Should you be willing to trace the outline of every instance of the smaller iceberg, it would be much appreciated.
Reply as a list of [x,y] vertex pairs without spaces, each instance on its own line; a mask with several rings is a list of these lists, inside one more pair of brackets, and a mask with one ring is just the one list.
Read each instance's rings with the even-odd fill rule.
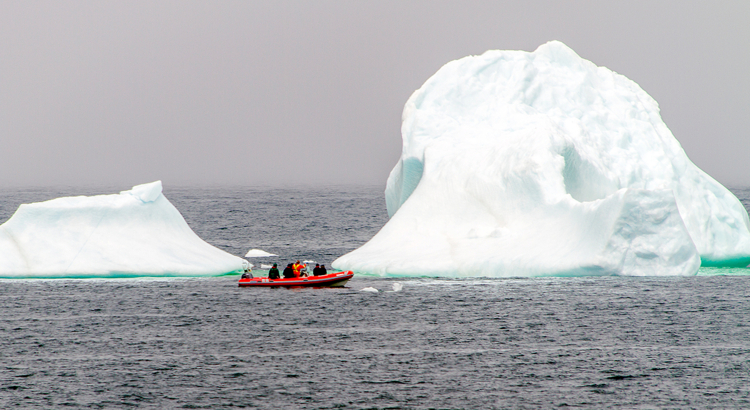
[[251,249],[246,253],[245,257],[262,257],[279,256],[259,249]]
[[179,212],[162,193],[161,180],[147,184],[139,185],[118,194],[59,198],[43,202],[21,205],[12,217],[0,227],[0,277],[117,277],[140,276],[205,276],[241,272],[248,263],[243,259],[221,250],[205,242],[193,232]]

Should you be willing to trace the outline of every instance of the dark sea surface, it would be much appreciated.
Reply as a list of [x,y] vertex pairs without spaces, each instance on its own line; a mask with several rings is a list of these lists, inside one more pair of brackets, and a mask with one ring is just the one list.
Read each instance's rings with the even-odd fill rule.
[[[747,269],[701,269],[702,277],[636,278],[395,279],[355,276],[344,289],[238,289],[236,276],[190,279],[34,279],[0,280],[0,408],[218,408],[309,409],[431,408],[462,409],[504,408],[665,409],[750,408],[750,277]],[[165,188],[165,194],[201,238],[240,257],[251,247],[279,254],[278,258],[250,260],[255,264],[310,259],[326,264],[370,239],[387,220],[382,187],[258,188]],[[10,217],[19,204],[68,195],[111,193],[130,187],[98,187],[85,190],[72,188],[5,189],[0,192],[0,223]],[[737,188],[735,192],[748,207],[750,190]],[[360,290],[369,287],[381,290],[377,293]],[[394,283],[404,287],[393,293]]]

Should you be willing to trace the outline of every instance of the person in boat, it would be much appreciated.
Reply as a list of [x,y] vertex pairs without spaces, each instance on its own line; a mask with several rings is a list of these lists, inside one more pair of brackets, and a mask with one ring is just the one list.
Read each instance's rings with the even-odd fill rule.
[[290,278],[294,278],[295,276],[294,270],[291,263],[287,265],[283,272],[283,276],[285,279]]
[[294,272],[294,276],[296,277],[300,277],[302,269],[306,267],[306,264],[301,264],[299,260],[298,259],[294,265],[292,265],[292,267]]
[[326,270],[325,265],[321,265],[320,270],[320,275],[322,276],[327,274],[327,268]]
[[280,274],[276,263],[274,263],[272,267],[272,268],[269,269],[269,273],[268,274],[269,279],[278,279],[280,278]]
[[313,276],[321,276],[320,269],[320,265],[318,264],[316,264],[314,269],[313,270]]
[[244,268],[244,272],[241,277],[241,279],[248,279],[253,278],[251,265],[249,265]]

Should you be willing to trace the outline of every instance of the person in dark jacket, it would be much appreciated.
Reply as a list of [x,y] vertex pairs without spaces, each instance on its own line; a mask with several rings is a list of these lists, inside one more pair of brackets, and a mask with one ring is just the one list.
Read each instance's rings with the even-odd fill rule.
[[325,265],[321,265],[320,270],[320,275],[323,276],[321,275],[326,275],[327,273],[327,268],[326,270]]
[[291,263],[287,265],[288,266],[284,269],[283,274],[284,278],[295,278],[294,269],[293,270],[292,265]]
[[321,276],[320,269],[320,265],[318,264],[316,264],[314,269],[313,270],[313,276]]
[[270,270],[269,268],[269,272],[268,275],[269,279],[278,279],[280,278],[280,274],[276,264],[275,262]]

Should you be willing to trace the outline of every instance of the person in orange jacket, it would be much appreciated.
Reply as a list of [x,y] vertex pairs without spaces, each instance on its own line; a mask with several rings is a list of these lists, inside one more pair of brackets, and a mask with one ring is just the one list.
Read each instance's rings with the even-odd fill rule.
[[295,277],[299,278],[301,274],[302,268],[303,270],[306,266],[306,264],[301,264],[299,260],[297,260],[295,264],[293,266]]

